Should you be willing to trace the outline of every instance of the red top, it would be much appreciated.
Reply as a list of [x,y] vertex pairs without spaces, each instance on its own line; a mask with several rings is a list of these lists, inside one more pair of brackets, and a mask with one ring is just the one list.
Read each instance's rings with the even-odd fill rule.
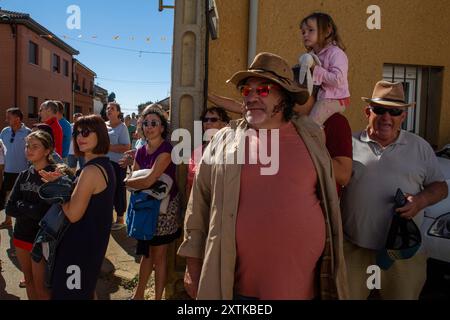
[[[352,134],[350,126],[346,117],[339,113],[336,113],[326,120],[324,124],[324,128],[326,139],[326,146],[331,157],[331,158],[338,157],[347,157],[352,159]],[[337,185],[338,193],[340,198],[343,188],[344,187]]]
[[54,117],[44,122],[52,128],[54,143],[55,147],[55,151],[62,157],[62,151],[63,133],[62,128],[59,123],[56,117]]
[[[312,160],[306,146],[291,122],[279,129],[279,152],[272,153],[270,143],[266,154],[273,155],[271,165],[279,170],[275,175],[261,175],[261,169],[270,165],[262,165],[260,155],[254,154],[254,159],[259,159],[257,164],[251,164],[250,160],[243,164],[240,181],[240,194],[236,225],[236,240],[237,260],[235,278],[235,293],[244,296],[253,297],[265,300],[280,299],[313,299],[316,295],[315,288],[316,266],[325,246],[325,221],[317,194],[317,174]],[[260,143],[265,145],[265,141],[271,141],[270,137],[266,140],[251,136],[245,150],[247,160],[252,152],[259,153]],[[279,153],[279,160],[274,154]]]

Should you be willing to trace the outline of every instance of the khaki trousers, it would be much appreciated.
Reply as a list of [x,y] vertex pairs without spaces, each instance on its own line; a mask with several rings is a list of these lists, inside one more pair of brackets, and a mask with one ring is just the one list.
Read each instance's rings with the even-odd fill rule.
[[345,105],[338,100],[328,99],[318,100],[314,105],[310,113],[310,117],[318,124],[322,126],[326,120],[330,117],[335,113],[340,113],[344,112],[346,108]]
[[[388,270],[381,270],[381,287],[379,291],[382,300],[418,300],[420,294],[426,280],[427,257],[423,253],[419,253],[409,259],[401,260],[396,260]],[[371,290],[367,287],[367,280],[374,272],[367,274],[367,267],[371,265],[376,265],[376,251],[359,247],[344,239],[344,255],[347,267],[348,280],[349,284],[349,297],[353,300],[367,300]]]

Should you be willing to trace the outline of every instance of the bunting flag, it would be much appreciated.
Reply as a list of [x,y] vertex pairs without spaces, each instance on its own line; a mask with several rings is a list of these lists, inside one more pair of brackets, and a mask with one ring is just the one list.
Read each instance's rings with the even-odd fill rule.
[[[114,35],[111,39],[117,41],[122,39],[120,38],[126,39],[129,41],[140,41],[139,37],[133,36],[127,36],[129,37],[118,35]],[[100,40],[100,37],[96,35],[91,35],[87,37],[86,37],[81,34],[75,36],[79,39],[86,38],[96,39],[94,40]],[[151,37],[149,36],[144,36],[143,38],[145,42],[150,43],[151,41]],[[166,42],[168,38],[167,36],[161,36],[159,41]],[[71,39],[72,37],[65,34],[61,36],[63,37],[61,38],[67,39]],[[43,37],[54,38],[54,36],[50,35],[40,35]]]

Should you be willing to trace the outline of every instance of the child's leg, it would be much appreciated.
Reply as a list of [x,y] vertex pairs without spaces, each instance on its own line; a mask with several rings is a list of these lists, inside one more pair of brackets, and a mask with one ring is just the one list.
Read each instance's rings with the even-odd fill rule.
[[46,289],[45,283],[46,263],[44,259],[40,259],[42,260],[38,263],[36,263],[33,259],[32,262],[32,270],[34,286],[36,291],[38,301],[39,300],[50,300],[51,294],[50,296],[50,292],[47,287]]
[[345,111],[345,105],[338,100],[327,99],[323,99],[316,102],[309,116],[318,124],[322,126],[325,121],[331,116],[335,113]]

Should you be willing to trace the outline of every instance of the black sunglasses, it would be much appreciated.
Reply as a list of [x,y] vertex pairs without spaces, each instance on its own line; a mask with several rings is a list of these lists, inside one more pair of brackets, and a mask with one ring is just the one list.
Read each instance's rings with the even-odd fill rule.
[[209,122],[214,123],[219,121],[221,119],[214,117],[205,117],[204,119],[203,117],[203,122],[205,123]]
[[78,130],[73,132],[72,134],[73,138],[78,138],[76,137],[80,134],[83,136],[81,137],[87,138],[90,134],[91,132],[95,132],[94,131],[87,128],[83,128],[85,129]]
[[386,113],[387,112],[392,116],[400,116],[404,111],[403,109],[393,108],[388,108],[376,106],[370,106],[370,108],[374,113],[378,115],[382,115]]
[[10,142],[11,143],[13,143],[15,138],[16,133],[13,131],[12,132]]
[[154,127],[158,127],[161,123],[161,122],[157,120],[153,120],[149,121],[145,120],[147,121],[143,121],[142,124],[145,127],[150,127],[148,126]]

